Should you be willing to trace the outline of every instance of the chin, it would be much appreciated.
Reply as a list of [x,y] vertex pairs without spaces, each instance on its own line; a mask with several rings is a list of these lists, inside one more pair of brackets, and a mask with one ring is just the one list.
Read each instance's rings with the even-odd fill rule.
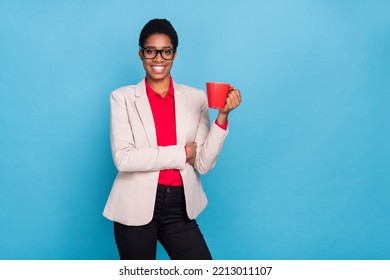
[[170,78],[170,73],[166,74],[147,74],[147,78],[148,77],[153,80],[158,81],[164,80],[168,78]]

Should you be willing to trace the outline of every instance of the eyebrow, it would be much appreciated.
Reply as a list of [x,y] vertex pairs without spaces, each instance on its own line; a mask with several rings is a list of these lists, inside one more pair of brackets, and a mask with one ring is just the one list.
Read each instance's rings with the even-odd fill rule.
[[[165,46],[163,47],[161,48],[163,49],[173,49],[173,46]],[[158,49],[154,46],[146,46],[144,47],[145,49],[148,48]]]

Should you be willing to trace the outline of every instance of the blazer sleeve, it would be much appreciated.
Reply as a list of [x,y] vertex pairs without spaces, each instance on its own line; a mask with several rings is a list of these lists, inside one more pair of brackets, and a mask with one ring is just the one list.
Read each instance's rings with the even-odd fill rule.
[[200,174],[204,174],[210,171],[215,165],[219,154],[223,146],[224,141],[229,131],[223,129],[217,125],[213,122],[210,128],[210,121],[208,104],[206,95],[202,90],[202,97],[203,97],[201,109],[201,115],[195,139],[197,146],[197,152],[194,167]]
[[136,113],[127,112],[130,110],[135,110],[132,104],[127,104],[127,100],[124,95],[124,90],[119,89],[111,93],[110,100],[110,129],[111,149],[114,162],[118,171],[123,172],[157,171],[165,169],[182,169],[185,167],[186,159],[185,151],[183,146],[176,145],[163,147],[149,147],[146,145],[142,147],[137,147],[134,140],[137,133],[145,133],[141,125],[141,121],[136,121],[133,125],[143,131],[133,131],[133,127],[130,121],[130,116],[136,117]]

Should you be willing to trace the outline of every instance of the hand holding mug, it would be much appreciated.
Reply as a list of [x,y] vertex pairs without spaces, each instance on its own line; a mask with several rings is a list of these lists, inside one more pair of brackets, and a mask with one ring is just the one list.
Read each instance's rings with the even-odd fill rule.
[[240,105],[241,101],[241,94],[239,90],[232,87],[231,87],[227,96],[225,104],[225,107],[220,109],[219,112],[222,113],[228,114],[231,111]]
[[206,86],[209,108],[219,109],[221,113],[228,113],[235,108],[241,103],[241,95],[239,90],[235,89],[231,85],[226,83],[212,82],[206,82]]

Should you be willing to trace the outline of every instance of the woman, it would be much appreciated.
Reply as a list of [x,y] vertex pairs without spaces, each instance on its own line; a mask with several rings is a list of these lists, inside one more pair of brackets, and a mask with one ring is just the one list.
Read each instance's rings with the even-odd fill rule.
[[171,77],[170,71],[173,65],[178,44],[177,32],[166,19],[155,19],[148,22],[141,31],[139,42],[139,55],[147,76],[139,84],[120,88],[111,93],[111,145],[113,157],[118,173],[114,183],[103,214],[109,219],[114,221],[114,232],[119,254],[121,259],[156,259],[157,240],[164,247],[171,259],[212,259],[211,255],[201,232],[195,219],[208,203],[200,181],[200,175],[208,172],[215,164],[227,133],[228,113],[241,103],[240,91],[233,89],[229,92],[224,109],[220,109],[216,120],[210,127],[207,98],[203,91],[176,83]]

